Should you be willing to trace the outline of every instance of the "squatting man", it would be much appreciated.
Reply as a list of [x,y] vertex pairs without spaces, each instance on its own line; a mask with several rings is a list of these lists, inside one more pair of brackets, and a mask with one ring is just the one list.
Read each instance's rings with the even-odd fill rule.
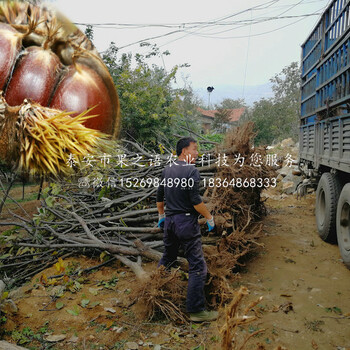
[[[157,192],[157,207],[159,215],[158,226],[164,229],[163,239],[164,243],[164,252],[158,266],[165,266],[168,270],[176,263],[179,247],[182,246],[186,258],[189,264],[189,274],[186,305],[187,312],[190,314],[190,320],[199,322],[202,321],[211,321],[217,318],[217,311],[207,311],[205,308],[205,298],[204,289],[207,273],[207,268],[202,248],[200,228],[198,221],[198,213],[206,218],[209,231],[213,230],[215,226],[214,219],[203,202],[199,193],[200,175],[194,164],[198,156],[197,141],[190,137],[180,139],[177,143],[176,148],[178,159],[164,168]],[[166,209],[163,207],[166,202]]]

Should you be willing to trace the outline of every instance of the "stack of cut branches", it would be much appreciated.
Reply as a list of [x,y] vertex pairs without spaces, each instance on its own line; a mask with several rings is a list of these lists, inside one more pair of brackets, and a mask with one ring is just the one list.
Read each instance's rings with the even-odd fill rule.
[[[162,249],[162,231],[156,226],[158,217],[156,206],[156,186],[164,166],[173,160],[170,149],[168,154],[157,155],[146,150],[136,142],[123,141],[123,145],[119,146],[117,154],[109,157],[105,155],[98,161],[94,159],[86,160],[85,169],[79,170],[74,177],[54,180],[42,193],[41,207],[38,214],[31,218],[14,215],[15,221],[1,222],[0,225],[14,225],[14,229],[5,232],[2,237],[4,247],[0,261],[0,279],[11,279],[12,284],[19,284],[50,265],[59,256],[77,253],[83,250],[85,254],[107,252],[132,269],[141,280],[148,276],[141,266],[142,258],[158,262]],[[265,186],[241,186],[233,182],[240,178],[267,178],[274,175],[264,164],[260,167],[246,163],[243,167],[233,163],[236,156],[248,158],[258,151],[251,146],[251,141],[254,135],[250,123],[227,134],[226,142],[222,148],[207,154],[198,161],[197,165],[203,179],[202,192],[203,198],[213,213],[218,227],[217,236],[204,238],[204,243],[211,242],[217,246],[205,247],[209,269],[213,280],[217,279],[219,284],[230,274],[242,256],[258,245],[255,240],[259,235],[260,229],[257,223],[265,211],[259,195]],[[226,154],[228,165],[220,165],[220,157]],[[211,179],[221,179],[221,186],[213,185]],[[259,152],[263,155],[266,150],[262,149]],[[187,264],[180,259],[182,266]]]

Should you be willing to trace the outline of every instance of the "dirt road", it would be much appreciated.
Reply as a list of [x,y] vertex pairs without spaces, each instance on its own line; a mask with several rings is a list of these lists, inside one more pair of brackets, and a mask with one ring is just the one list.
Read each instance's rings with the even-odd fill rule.
[[246,268],[246,273],[242,274],[241,284],[247,286],[253,295],[262,295],[264,298],[261,304],[262,309],[273,311],[264,314],[258,323],[258,327],[266,329],[263,335],[265,345],[271,343],[283,345],[289,349],[301,350],[305,349],[335,350],[350,349],[350,271],[342,263],[337,246],[325,243],[318,237],[314,214],[315,194],[297,201],[294,195],[283,198],[279,195],[272,194],[272,198],[268,198],[267,202],[269,214],[265,220],[264,238],[260,241],[265,244],[265,250],[254,259],[250,261]]

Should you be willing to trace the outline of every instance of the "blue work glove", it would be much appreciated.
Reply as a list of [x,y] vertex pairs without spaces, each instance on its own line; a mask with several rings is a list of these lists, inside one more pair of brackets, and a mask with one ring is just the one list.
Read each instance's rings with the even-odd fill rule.
[[208,232],[209,230],[209,232],[213,230],[215,226],[214,219],[213,215],[212,218],[207,220]]
[[164,228],[165,217],[165,213],[163,214],[159,214],[159,218],[157,226],[162,229]]

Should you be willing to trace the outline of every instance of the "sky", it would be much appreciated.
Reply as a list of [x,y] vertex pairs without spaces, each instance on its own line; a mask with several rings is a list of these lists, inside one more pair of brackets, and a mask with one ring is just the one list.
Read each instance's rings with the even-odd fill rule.
[[87,24],[92,24],[94,31],[94,44],[100,52],[106,50],[112,41],[120,48],[120,52],[147,53],[150,48],[141,48],[138,44],[130,45],[143,40],[153,44],[157,44],[162,52],[168,50],[171,54],[157,57],[155,63],[169,70],[176,65],[188,63],[191,67],[180,69],[177,78],[177,86],[182,87],[185,81],[189,82],[200,96],[205,97],[207,86],[213,86],[212,100],[216,101],[230,94],[236,95],[225,97],[240,98],[248,96],[252,86],[262,86],[258,91],[269,90],[268,84],[270,79],[293,61],[300,61],[301,46],[314,27],[322,12],[331,0],[178,0],[174,1],[158,0],[52,0],[51,4],[59,10],[84,31]]

